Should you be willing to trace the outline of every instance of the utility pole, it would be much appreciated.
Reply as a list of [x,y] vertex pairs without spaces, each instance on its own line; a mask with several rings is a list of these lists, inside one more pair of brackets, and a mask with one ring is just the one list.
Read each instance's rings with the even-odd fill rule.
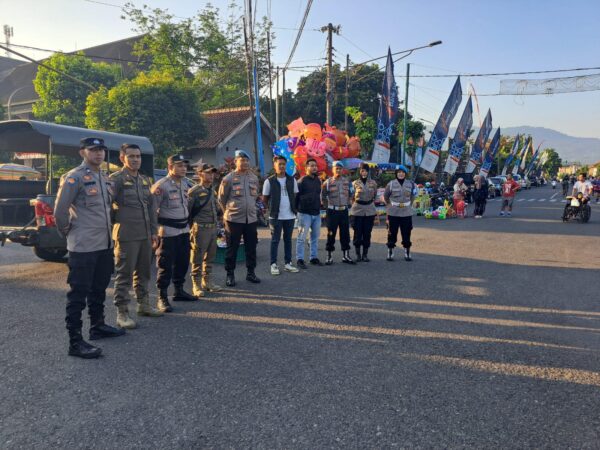
[[275,110],[275,130],[276,138],[279,139],[279,125],[280,121],[279,100],[279,66],[277,67],[276,78],[276,89]]
[[251,64],[250,53],[247,33],[247,29],[246,16],[243,19],[244,38],[245,50],[245,54],[247,70],[247,78],[248,98],[250,109],[250,116],[252,121],[252,125],[254,141],[254,150],[255,162],[258,163],[258,146],[257,142],[256,121],[254,113],[254,105],[252,95],[253,86],[251,78],[252,69]]
[[344,121],[344,130],[347,131],[348,129],[348,116],[347,109],[349,105],[349,84],[350,80],[349,73],[349,60],[350,62],[349,54],[347,54],[346,59],[346,75],[345,98]]
[[282,133],[285,132],[285,112],[284,108],[285,104],[284,105],[285,93],[285,71],[286,73],[285,67],[282,71],[282,86],[281,107],[281,129]]
[[[14,32],[13,27],[10,26],[5,24],[3,28],[4,31],[5,41],[6,46],[10,48],[10,38],[14,36]],[[6,56],[9,57],[11,56],[9,50],[6,50]]]
[[272,123],[273,120],[273,110],[272,105],[273,101],[272,92],[272,70],[270,54],[270,26],[267,31],[267,57],[268,61],[269,83],[269,118]]
[[[399,158],[401,164],[406,165],[406,155],[407,133],[408,111],[409,80],[410,70],[410,64],[408,62],[406,72],[405,97],[404,103],[403,126],[403,132],[401,154],[401,158]],[[413,159],[413,166],[415,162]]]
[[340,27],[339,25],[335,27],[330,23],[328,25],[321,28],[322,33],[323,32],[327,31],[328,35],[327,42],[327,65],[326,100],[326,123],[331,126],[333,121],[332,113],[333,101],[334,97],[333,90],[333,84],[332,61],[333,51],[332,38],[333,32],[339,34]]

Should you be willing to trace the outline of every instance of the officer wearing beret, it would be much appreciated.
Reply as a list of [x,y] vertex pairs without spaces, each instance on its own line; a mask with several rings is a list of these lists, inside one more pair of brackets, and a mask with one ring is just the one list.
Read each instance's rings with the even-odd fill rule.
[[135,328],[136,324],[129,314],[130,292],[132,281],[137,300],[137,316],[161,317],[161,312],[150,306],[148,289],[151,273],[152,247],[158,245],[156,209],[154,205],[154,197],[150,192],[152,180],[139,172],[142,160],[141,150],[137,145],[124,143],[120,150],[120,160],[124,165],[123,169],[109,176],[113,186],[113,215],[114,221],[113,232],[116,273],[114,285],[114,300],[117,307],[117,325],[123,328]]
[[188,201],[188,191],[193,186],[193,182],[185,177],[187,168],[188,162],[181,154],[168,157],[168,175],[157,182],[152,186],[151,191],[155,198],[155,205],[157,209],[158,217],[160,243],[156,252],[158,269],[157,278],[157,287],[159,291],[158,308],[164,312],[171,312],[173,309],[168,300],[168,287],[172,280],[175,289],[173,301],[194,301],[198,299],[184,290],[185,278],[188,270],[190,258],[190,235]]
[[112,327],[105,324],[104,315],[104,303],[114,264],[113,259],[111,231],[111,216],[112,186],[106,175],[100,170],[107,151],[103,139],[91,137],[80,140],[80,154],[83,159],[82,164],[69,172],[61,178],[61,185],[56,198],[54,213],[58,232],[67,239],[69,275],[67,279],[70,289],[67,294],[66,315],[66,325],[69,335],[69,355],[84,358],[96,358],[102,354],[101,349],[86,342],[82,336],[82,313],[87,303],[91,326],[89,336],[91,340],[124,335],[125,330]]
[[377,183],[370,178],[370,168],[368,164],[362,163],[359,169],[359,178],[353,182],[353,186],[354,194],[352,198],[353,202],[350,212],[354,231],[353,243],[355,248],[357,261],[369,262],[368,253],[371,241],[371,236],[376,214],[376,210],[374,202],[377,192]]
[[197,168],[197,172],[200,178],[200,183],[189,190],[189,207],[191,224],[192,272],[193,295],[197,297],[204,296],[204,292],[220,292],[221,287],[211,282],[210,277],[212,270],[212,264],[215,258],[217,249],[217,235],[218,213],[216,194],[213,188],[213,179],[217,170],[214,166],[204,163]]
[[328,231],[326,245],[327,256],[326,265],[334,264],[332,254],[335,248],[335,238],[339,227],[340,234],[340,242],[343,255],[342,262],[350,264],[356,264],[349,255],[350,245],[348,206],[350,205],[352,193],[352,187],[350,182],[347,177],[342,176],[343,164],[339,161],[335,161],[333,165],[333,176],[326,180],[322,187],[321,197],[323,204],[327,207],[326,222]]
[[224,213],[224,222],[227,244],[225,263],[225,269],[227,273],[226,285],[230,287],[235,286],[235,279],[234,275],[237,253],[242,235],[244,240],[247,272],[246,280],[255,283],[260,283],[260,279],[255,274],[256,261],[257,229],[256,200],[259,194],[259,181],[257,176],[250,171],[250,157],[244,150],[236,150],[235,155],[235,170],[224,177],[220,186],[218,196],[218,202]]
[[405,255],[405,261],[412,261],[410,253],[411,244],[412,217],[413,213],[412,204],[416,191],[416,187],[413,181],[406,179],[408,169],[401,164],[395,172],[396,178],[390,181],[386,187],[384,193],[384,199],[387,206],[387,225],[388,229],[387,242],[388,251],[387,260],[393,262],[394,255],[393,251],[397,241],[398,229],[400,229]]

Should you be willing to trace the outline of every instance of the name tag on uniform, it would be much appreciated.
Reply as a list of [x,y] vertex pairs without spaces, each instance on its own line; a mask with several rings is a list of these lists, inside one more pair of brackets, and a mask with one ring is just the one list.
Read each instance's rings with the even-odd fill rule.
[[133,184],[134,183],[130,181],[126,181],[125,180],[124,185],[128,185],[132,186]]

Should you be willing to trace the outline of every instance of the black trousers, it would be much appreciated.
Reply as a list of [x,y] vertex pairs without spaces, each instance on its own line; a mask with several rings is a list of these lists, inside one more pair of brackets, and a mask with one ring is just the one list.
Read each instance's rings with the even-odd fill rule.
[[68,266],[69,270],[67,282],[70,286],[67,296],[66,311],[66,328],[71,332],[80,332],[82,327],[82,313],[87,303],[88,311],[92,325],[103,323],[104,319],[104,303],[106,296],[106,289],[110,281],[114,268],[113,249],[108,249],[90,252],[69,252]]
[[257,222],[249,223],[238,223],[225,221],[225,232],[227,247],[225,258],[225,270],[228,272],[234,271],[236,267],[236,260],[241,238],[243,237],[245,246],[246,266],[249,271],[253,271],[256,266],[256,249],[258,240],[257,231]]
[[388,216],[387,223],[388,230],[387,243],[388,248],[392,249],[396,246],[398,231],[400,229],[402,240],[401,244],[405,248],[410,248],[412,244],[410,238],[411,238],[412,222],[412,216],[402,217],[392,216]]
[[157,289],[167,289],[172,280],[174,286],[183,286],[185,282],[185,278],[189,267],[191,246],[189,233],[183,233],[179,235],[171,237],[161,237],[159,246],[156,252],[157,260]]
[[339,238],[342,251],[350,250],[350,242],[349,221],[348,210],[335,210],[327,208],[326,217],[326,224],[328,231],[326,245],[326,251],[335,251],[335,240],[338,228],[340,236]]
[[372,230],[373,228],[375,216],[353,216],[352,218],[354,233],[353,244],[356,248],[362,246],[366,249],[370,248]]
[[485,199],[480,199],[482,200],[476,200],[475,203],[474,215],[477,215],[482,216],[484,213],[486,207],[486,203],[487,203]]

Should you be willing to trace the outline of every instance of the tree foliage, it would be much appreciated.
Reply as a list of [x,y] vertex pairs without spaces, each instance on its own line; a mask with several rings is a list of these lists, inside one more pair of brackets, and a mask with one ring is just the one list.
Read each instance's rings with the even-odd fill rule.
[[85,122],[88,127],[149,137],[153,144],[159,161],[162,165],[168,155],[194,144],[205,135],[199,99],[195,89],[188,80],[177,79],[167,72],[152,72],[148,74],[140,73],[135,79],[123,81],[111,89],[102,88],[88,97]]
[[547,155],[545,156],[546,160],[542,166],[544,172],[553,177],[557,175],[559,169],[562,165],[562,161],[555,149],[551,148],[546,148],[543,153]]
[[[62,124],[76,126],[83,126],[85,121],[84,111],[87,97],[92,91],[90,87],[72,80],[52,70],[43,67],[39,67],[33,83],[40,100],[33,105],[33,113],[36,119]],[[55,54],[45,61],[46,65],[86,82],[98,88],[105,87],[109,88],[115,85],[120,77],[120,66],[94,62],[81,53],[77,55]]]
[[361,155],[363,158],[367,158],[371,151],[377,131],[374,118],[364,113],[357,107],[348,107],[345,111],[349,116],[353,123],[355,131],[355,135],[359,137],[361,145]]

